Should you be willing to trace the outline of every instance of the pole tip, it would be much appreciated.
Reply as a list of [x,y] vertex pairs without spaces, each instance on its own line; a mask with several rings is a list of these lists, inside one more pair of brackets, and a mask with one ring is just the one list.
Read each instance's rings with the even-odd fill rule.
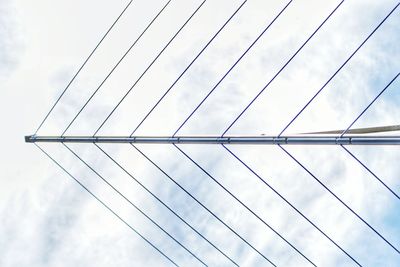
[[33,135],[29,135],[24,137],[26,143],[33,143],[34,142],[33,139]]

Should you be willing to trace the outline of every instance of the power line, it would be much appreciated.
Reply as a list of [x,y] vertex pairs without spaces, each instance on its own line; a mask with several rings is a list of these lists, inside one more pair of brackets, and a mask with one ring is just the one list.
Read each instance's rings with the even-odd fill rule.
[[106,122],[125,99],[130,93],[136,85],[151,67],[166,49],[177,36],[181,31],[188,23],[203,5],[206,1],[207,0],[204,0],[191,15],[180,28],[175,34],[163,48],[153,60],[150,64],[125,94],[115,106],[98,128],[93,135],[94,136],[96,135]]
[[256,100],[266,89],[275,79],[286,67],[296,56],[303,48],[313,37],[328,20],[336,11],[342,4],[345,0],[342,0],[335,8],[325,19],[317,28],[308,38],[300,47],[290,58],[282,67],[273,77],[260,91],[250,102],[241,112],[226,129],[222,134],[221,136],[224,136],[229,130],[237,121],[247,110]]
[[328,80],[316,93],[306,104],[295,116],[284,128],[280,133],[279,136],[283,134],[283,133],[297,118],[307,107],[319,94],[326,86],[340,71],[350,60],[361,48],[369,39],[380,27],[390,16],[397,8],[400,4],[400,1],[378,25],[366,38],[357,48],[346,60],[336,71]]
[[277,191],[258,174],[234,153],[224,145],[222,145],[226,150],[244,166],[252,173],[269,188],[275,193],[285,202],[292,208],[307,221],[316,229],[330,241],[345,254],[355,263],[359,266],[363,266],[352,256],[347,252],[338,244],[323,231],[316,225],[298,209],[292,204],[282,195]]
[[129,7],[133,1],[134,0],[131,0],[126,6],[117,18],[103,36],[80,67],[73,77],[64,89],[63,91],[56,101],[45,116],[44,118],[35,132],[35,134],[37,134],[53,110],[59,102],[70,86],[81,71],[92,56],[100,45],[122,16]]
[[155,221],[148,215],[137,206],[123,194],[109,182],[84,160],[72,149],[68,146],[63,143],[64,147],[68,149],[76,158],[84,164],[93,172],[106,184],[110,187],[120,196],[125,200],[133,207],[138,211],[156,226],[170,238],[174,241],[191,255],[203,265],[208,267],[208,265],[189,249],[183,244],[178,240],[170,234],[170,233],[160,226],[160,224]]
[[151,163],[160,171],[170,180],[188,195],[197,203],[207,211],[215,218],[220,222],[245,243],[261,256],[268,262],[272,265],[277,266],[268,258],[252,245],[245,239],[241,236],[233,229],[213,212],[202,203],[187,190],[182,186],[161,168],[145,154],[138,148],[135,145],[131,144],[137,151]]
[[44,150],[39,145],[35,144],[35,146],[39,149],[54,163],[59,167],[71,178],[77,183],[87,192],[101,204],[109,211],[114,215],[127,226],[151,246],[175,266],[179,267],[180,266],[163,252],[155,245],[145,237],[128,223],[100,199],[85,186],[75,177],[70,173],[59,163]]
[[202,100],[196,107],[183,122],[178,128],[172,136],[175,136],[179,131],[192,116],[204,102],[227,76],[235,67],[248,52],[257,42],[264,34],[274,23],[286,9],[292,2],[294,0],[290,0],[284,7],[274,18],[268,25],[258,36],[252,43],[236,61],[222,77],[214,86],[211,90]]
[[238,202],[247,210],[265,225],[278,236],[291,247],[306,260],[311,264],[314,266],[318,266],[315,264],[306,256],[277,231],[251,209],[232,193],[216,179],[208,172],[202,167],[191,157],[181,149],[177,146],[173,144],[181,153],[207,175],[210,178],[217,184],[233,198]]
[[180,79],[193,64],[200,56],[206,49],[210,44],[219,34],[232,19],[234,17],[247,1],[247,0],[243,1],[241,4],[229,18],[222,26],[213,36],[197,55],[194,58],[191,62],[178,77],[172,84],[165,92],[152,108],[149,111],[141,121],[132,132],[129,136],[133,136],[133,135],[137,130],[144,122],[153,111],[164,98],[170,91]]
[[231,262],[238,267],[239,265],[222,251],[214,244],[185,220],[163,201],[158,197],[129,172],[109,154],[105,151],[99,146],[95,143],[93,144],[102,152],[115,164],[122,170],[132,179],[138,184],[148,193],[153,197],[166,208],[178,218],[186,225],[201,237]]
[[169,0],[162,8],[146,27],[132,44],[110,71],[105,78],[99,85],[89,98],[81,108],[63,132],[62,135],[63,136],[71,126],[76,119],[95,95],[106,81],[112,74],[119,65],[129,53],[136,44],[150,27],[159,16],[169,4],[172,0]]

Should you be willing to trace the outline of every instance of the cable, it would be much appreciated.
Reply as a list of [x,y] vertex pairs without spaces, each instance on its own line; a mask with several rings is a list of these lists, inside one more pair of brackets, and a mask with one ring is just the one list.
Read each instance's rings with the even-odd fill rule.
[[81,71],[92,56],[105,38],[122,16],[134,0],[131,0],[126,6],[117,18],[103,36],[80,67],[73,77],[64,89],[63,91],[51,108],[46,115],[35,132],[34,135],[36,135],[50,115],[53,110],[59,102],[70,86]]
[[178,218],[186,225],[201,237],[208,243],[218,251],[236,266],[240,266],[238,264],[223,252],[203,235],[199,232],[192,226],[180,216],[170,207],[158,197],[153,193],[138,180],[129,172],[121,165],[110,155],[99,146],[95,143],[93,144],[102,152],[114,163],[122,170],[132,179],[138,184],[147,192],[152,196],[160,203],[165,207]]
[[386,90],[397,78],[400,75],[400,71],[390,82],[390,83],[385,86],[385,87],[373,100],[359,115],[348,127],[348,128],[343,131],[340,136],[340,137],[344,137],[342,136],[347,133],[347,132],[354,124],[369,108]]
[[44,150],[38,145],[35,142],[35,146],[39,149],[52,161],[59,167],[69,176],[76,182],[87,192],[93,197],[108,210],[127,226],[134,232],[138,235],[151,246],[174,265],[178,267],[180,266],[176,263],[163,252],[155,245],[141,234],[141,233],[136,230],[121,217],[108,206],[86,187],[76,178],[71,174],[59,163]]
[[292,2],[294,0],[290,0],[285,6],[278,14],[268,25],[259,35],[253,42],[245,51],[236,61],[210,91],[196,107],[191,113],[178,128],[172,136],[174,137],[178,132],[186,123],[198,109],[212,93],[225,78],[241,60],[247,53],[263,35],[270,27],[279,17],[286,9]]
[[[288,128],[336,75],[350,60],[367,41],[390,16],[400,4],[399,2],[395,7],[364,41],[350,56],[333,75],[293,119],[289,123],[281,132],[278,137]],[[135,145],[131,144],[134,148],[155,166],[173,182],[237,236],[271,264],[275,266],[272,262],[251,245],[192,195],[165,172],[142,152]],[[294,249],[310,263],[316,265],[311,261],[249,208],[192,159],[175,144],[173,145],[215,182],[219,185],[250,212]],[[356,260],[329,237],[295,207],[269,185],[247,165],[224,145],[221,145],[238,160],[288,204],[294,209],[313,226],[358,265],[361,266]],[[154,245],[134,229],[103,202],[99,199],[39,146],[35,144],[39,149],[105,207],[160,253],[175,265],[178,265],[168,257]],[[331,194],[389,245],[400,254],[400,251],[348,206],[328,188],[294,157],[281,146],[278,146],[324,187]],[[131,137],[172,88],[208,46],[225,26],[244,4],[248,0],[245,0],[236,11],[200,52],[184,71],[147,114],[131,134]],[[134,87],[182,29],[206,1],[204,0],[198,8],[158,55],[134,84],[114,108],[93,135],[94,137],[114,112],[128,95]],[[165,231],[155,222],[132,203],[121,193],[110,184],[74,152],[67,145],[62,144],[69,150],[94,172],[105,182],[109,185],[135,208],[155,224],[170,237],[204,265],[207,265],[194,254]],[[262,35],[280,15],[292,1],[291,0],[264,31],[214,87],[176,131],[173,135],[174,137],[178,132],[222,81]],[[225,131],[222,136],[227,132],[253,103],[264,90],[286,66],[329,18],[344,1],[342,0],[335,9],[292,57],[284,66],[240,114]],[[45,122],[70,85],[114,25],[133,1],[130,2],[101,40],[64,90],[53,106],[47,114],[35,133],[36,134]],[[63,136],[79,115],[94,96],[103,84],[141,36],[139,36],[139,37],[96,90],[65,130],[62,135]],[[398,77],[400,73],[393,79],[348,127],[348,128],[341,133],[340,137],[349,132],[349,130],[353,125],[383,93],[394,81]],[[226,257],[234,264],[238,266],[234,261],[221,251],[180,217],[170,208],[144,187],[144,188],[187,225]],[[391,189],[348,150],[341,144],[344,149],[400,200],[399,196]],[[170,0],[157,15],[144,31],[142,35],[164,9],[170,2]],[[136,179],[111,158],[118,166],[119,166],[131,177],[137,181]],[[97,144],[93,144],[105,153]]]
[[258,215],[239,199],[225,187],[216,179],[187,154],[175,144],[173,144],[182,154],[194,164],[201,170],[210,178],[224,190],[232,197],[237,201],[246,209],[265,225],[291,247],[305,259],[311,264],[314,266],[318,266],[315,264],[300,251],[293,245],[284,237],[271,226],[267,223]]
[[369,228],[374,232],[384,241],[390,246],[398,253],[400,254],[400,251],[383,236],[373,227],[349,206],[342,200],[332,191],[322,182],[309,170],[302,164],[292,155],[280,145],[278,145],[281,149],[299,165],[323,187],[333,196],[344,206],[359,219]]
[[330,241],[345,254],[355,263],[359,266],[363,266],[356,260],[338,244],[323,231],[317,226],[307,217],[298,209],[292,204],[282,195],[277,191],[270,185],[258,174],[243,161],[234,153],[230,150],[224,145],[222,145],[227,151],[243,165],[261,181],[275,193],[285,202],[292,208],[308,222],[323,235]]
[[[400,200],[400,198],[398,194],[397,194],[387,185],[373,172],[362,162],[352,153],[344,146],[342,145],[340,146],[352,157],[362,166],[372,175],[385,187],[398,199]],[[388,87],[389,88],[392,83],[397,79],[400,74],[399,72],[373,100],[358,116],[348,127],[347,129],[342,132],[340,137],[347,133],[354,124],[369,108],[385,91]]]
[[319,30],[325,23],[336,11],[342,4],[345,0],[342,0],[328,16],[317,28],[308,38],[300,47],[291,57],[283,66],[273,77],[261,90],[250,102],[242,111],[233,121],[222,134],[221,136],[222,138],[237,121],[247,110],[255,101],[266,89],[275,79],[286,67],[296,56],[303,48],[312,38]]
[[93,135],[94,137],[98,132],[119,106],[125,99],[130,93],[136,85],[146,73],[150,68],[166,49],[177,36],[181,31],[193,17],[203,5],[206,1],[207,0],[204,0],[197,8],[192,14],[185,22],[170,40],[158,54],[150,64],[145,70],[139,77],[126,93],[108,115],[98,128]]
[[96,89],[85,103],[78,112],[72,120],[68,125],[61,135],[62,136],[64,136],[67,131],[76,119],[84,109],[98,91],[99,91],[102,86],[111,75],[114,71],[128,54],[131,50],[141,38],[159,16],[169,4],[172,0],[169,0],[157,14],[132,44],[120,59],[117,63],[111,70],[105,78]]
[[272,265],[277,266],[246,240],[242,237],[233,229],[228,225],[214,213],[203,204],[188,191],[177,182],[169,175],[154,162],[141,151],[135,145],[131,144],[133,148],[134,148],[151,163],[169,179],[188,195],[196,202],[207,211],[215,218],[220,222],[245,243],[261,256]]
[[155,221],[144,212],[137,206],[132,202],[123,194],[110,183],[92,167],[75,152],[70,147],[63,143],[62,143],[70,152],[84,164],[93,172],[106,184],[110,187],[133,207],[149,220],[155,225],[163,232],[180,246],[190,254],[196,259],[204,266],[208,266],[207,264],[203,262],[203,261],[184,245],[163,228]]
[[351,156],[360,164],[372,175],[385,187],[398,199],[400,200],[400,196],[397,194],[388,186],[373,172],[352,153],[344,146],[343,145],[339,145]]
[[347,59],[336,71],[328,80],[317,92],[307,103],[296,115],[284,128],[280,133],[278,136],[281,136],[284,131],[294,122],[297,118],[307,107],[319,94],[326,86],[340,71],[350,60],[359,50],[368,40],[380,27],[390,16],[397,8],[400,4],[400,1],[390,12],[378,25],[367,37],[357,48]]
[[238,12],[243,6],[247,1],[248,0],[245,0],[236,10],[223,25],[214,35],[202,49],[195,57],[191,62],[178,77],[155,104],[141,121],[132,132],[129,137],[133,136],[133,135],[144,122],[153,111],[164,98],[170,91],[180,79],[193,64],[200,56],[210,44],[225,27]]

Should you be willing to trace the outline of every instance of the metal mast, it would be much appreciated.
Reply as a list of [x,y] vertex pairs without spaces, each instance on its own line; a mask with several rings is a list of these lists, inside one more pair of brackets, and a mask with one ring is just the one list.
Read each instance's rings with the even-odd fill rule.
[[400,145],[400,136],[364,135],[355,135],[343,137],[330,135],[326,136],[319,135],[317,136],[310,135],[276,136],[226,136],[222,137],[218,136],[182,136],[178,137],[156,136],[99,136],[95,137],[91,136],[40,136],[32,135],[25,137],[25,141],[29,143],[43,142],[74,143],[135,143],[158,144],[234,144],[249,145],[253,144],[262,145],[345,145]]

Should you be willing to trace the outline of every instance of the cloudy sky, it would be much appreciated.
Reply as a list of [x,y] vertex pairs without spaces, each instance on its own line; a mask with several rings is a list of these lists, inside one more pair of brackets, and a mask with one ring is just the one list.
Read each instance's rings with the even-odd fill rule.
[[[62,145],[54,144],[41,146],[58,162],[128,224],[130,228],[105,208],[32,144],[25,144],[22,136],[34,133],[48,111],[97,43],[129,2],[125,1],[85,0],[56,1],[0,0],[0,121],[2,125],[0,163],[0,266],[174,266],[235,266],[400,266],[400,205],[400,150],[396,147],[347,147],[371,172],[367,170],[340,146],[284,147],[288,153],[276,146],[239,146],[185,145],[139,145],[136,149],[130,145],[100,145],[102,151],[92,144],[68,146],[75,154]],[[283,133],[287,134],[347,128],[362,111],[400,71],[400,7],[395,10],[337,74],[332,76],[398,4],[396,0],[351,0],[339,1],[295,0],[291,1],[239,0],[170,0],[134,0],[79,74],[39,131],[38,135],[61,135],[73,120],[65,135],[129,135],[135,130],[136,135],[172,135],[179,129],[177,135],[221,135],[258,93],[268,84],[264,91],[225,135],[278,135],[313,96],[334,76],[313,101]],[[355,124],[354,128],[399,124],[400,79],[398,77]],[[169,92],[143,123],[143,118],[170,87]],[[170,261],[135,233],[132,227],[167,256]],[[328,20],[303,47],[307,39],[329,15]],[[143,35],[138,38],[159,11],[163,10]],[[126,52],[125,57],[109,77],[104,79]],[[208,98],[189,116],[208,93]],[[150,221],[147,216],[158,224],[162,230]],[[85,104],[97,88],[97,93]]]

